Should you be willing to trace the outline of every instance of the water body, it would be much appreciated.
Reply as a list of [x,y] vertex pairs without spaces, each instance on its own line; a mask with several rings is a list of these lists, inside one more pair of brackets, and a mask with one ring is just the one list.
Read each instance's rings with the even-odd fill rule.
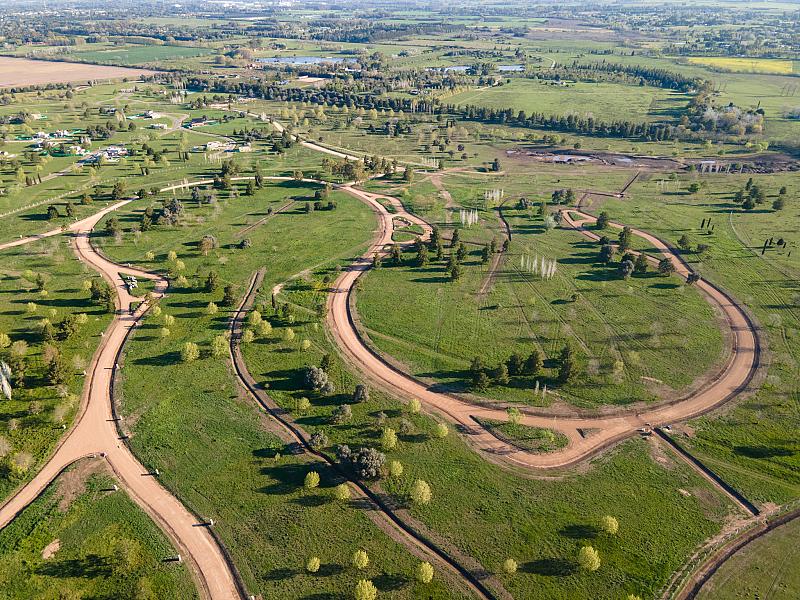
[[497,70],[501,72],[521,72],[525,70],[525,66],[521,64],[517,64],[513,65],[498,65]]
[[267,64],[292,65],[312,65],[329,64],[354,63],[357,61],[353,58],[333,57],[301,56],[293,56],[291,57],[279,57],[259,58],[256,62]]

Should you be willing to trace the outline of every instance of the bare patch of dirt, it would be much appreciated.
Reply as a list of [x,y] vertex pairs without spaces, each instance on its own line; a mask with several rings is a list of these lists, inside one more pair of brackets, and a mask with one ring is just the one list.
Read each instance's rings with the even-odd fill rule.
[[105,473],[111,474],[104,460],[94,460],[89,459],[79,461],[75,466],[64,473],[58,479],[57,495],[59,500],[58,504],[58,508],[62,513],[67,511],[72,502],[85,491],[87,479],[94,474]]
[[44,560],[47,560],[54,556],[58,551],[60,547],[60,539],[55,539],[42,550],[41,555]]
[[119,79],[125,77],[133,78],[154,73],[150,70],[77,63],[22,59],[24,58],[0,57],[0,88],[8,87],[37,85],[49,83],[112,79]]

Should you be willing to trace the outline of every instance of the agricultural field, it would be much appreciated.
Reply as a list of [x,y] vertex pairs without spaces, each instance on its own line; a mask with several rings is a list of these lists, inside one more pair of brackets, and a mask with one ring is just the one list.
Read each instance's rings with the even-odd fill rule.
[[147,70],[73,64],[50,61],[36,61],[20,58],[0,57],[0,89],[5,88],[68,82],[85,82],[91,80],[134,78],[148,74]]
[[746,73],[761,73],[783,75],[791,74],[795,72],[794,62],[789,60],[776,60],[754,59],[715,57],[690,57],[687,59],[690,64],[695,64],[709,67],[713,69],[725,72]]

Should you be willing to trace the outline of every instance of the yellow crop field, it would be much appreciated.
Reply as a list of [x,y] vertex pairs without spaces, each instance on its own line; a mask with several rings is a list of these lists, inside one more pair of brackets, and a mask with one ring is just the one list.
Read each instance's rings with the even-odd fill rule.
[[687,59],[691,64],[695,64],[705,66],[722,71],[742,73],[755,73],[776,74],[780,75],[793,73],[793,61],[789,60],[771,59],[759,59],[724,57],[691,57]]

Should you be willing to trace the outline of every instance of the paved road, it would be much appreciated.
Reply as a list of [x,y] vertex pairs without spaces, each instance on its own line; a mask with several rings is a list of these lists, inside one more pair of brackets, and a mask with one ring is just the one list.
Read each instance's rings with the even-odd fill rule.
[[[736,396],[746,388],[758,366],[760,350],[755,328],[741,307],[724,292],[702,279],[695,284],[709,302],[718,309],[733,340],[733,350],[727,363],[713,381],[680,401],[635,413],[604,417],[571,418],[524,413],[521,421],[525,425],[555,429],[565,434],[570,442],[563,450],[545,454],[532,454],[504,443],[476,424],[474,418],[508,420],[505,410],[482,407],[453,396],[432,391],[420,381],[390,365],[369,348],[361,337],[351,314],[350,301],[351,292],[359,276],[369,269],[375,252],[384,252],[392,242],[392,216],[378,200],[390,201],[394,206],[394,216],[401,216],[422,226],[428,236],[431,228],[424,221],[406,211],[397,199],[373,194],[345,185],[342,189],[370,205],[380,217],[380,227],[374,243],[367,252],[339,277],[328,300],[328,324],[336,342],[346,358],[374,383],[404,398],[418,398],[427,408],[451,421],[475,447],[487,455],[519,466],[538,469],[563,468],[589,458],[610,445],[633,435],[647,423],[664,424],[685,420],[705,413]],[[690,271],[687,265],[659,239],[643,231],[632,230],[672,261],[679,276],[686,277]],[[592,239],[597,239],[597,235],[583,226],[596,220],[590,215],[572,209],[574,218],[564,211],[564,223]],[[579,430],[598,430],[589,437],[583,437]],[[612,227],[622,228],[620,224],[611,223]]]
[[21,489],[0,508],[0,529],[6,525],[27,506],[69,465],[78,459],[89,456],[104,456],[122,485],[134,500],[158,523],[189,563],[203,597],[224,600],[240,598],[233,575],[219,547],[208,528],[198,523],[197,519],[141,465],[118,436],[111,408],[110,386],[119,352],[130,329],[136,326],[146,308],[140,307],[135,314],[130,314],[131,303],[142,300],[130,295],[120,276],[120,272],[156,281],[155,295],[160,298],[166,287],[166,281],[155,275],[109,262],[93,249],[89,240],[89,234],[96,223],[108,212],[127,202],[123,201],[73,225],[70,229],[75,232],[74,249],[79,259],[103,275],[117,292],[117,314],[107,330],[88,370],[80,411],[75,423],[59,444],[54,454],[34,479]]

